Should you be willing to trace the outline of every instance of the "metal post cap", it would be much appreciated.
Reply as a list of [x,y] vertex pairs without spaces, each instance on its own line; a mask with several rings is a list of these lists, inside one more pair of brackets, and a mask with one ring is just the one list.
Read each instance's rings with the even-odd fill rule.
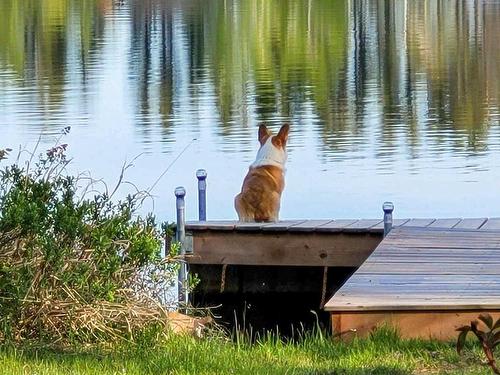
[[186,195],[186,191],[184,187],[180,186],[175,189],[175,193],[174,191],[176,197],[184,197]]
[[207,173],[205,169],[198,169],[196,172],[196,176],[199,180],[203,180],[207,178]]
[[384,212],[387,213],[391,213],[394,209],[394,204],[391,202],[384,202],[382,207]]

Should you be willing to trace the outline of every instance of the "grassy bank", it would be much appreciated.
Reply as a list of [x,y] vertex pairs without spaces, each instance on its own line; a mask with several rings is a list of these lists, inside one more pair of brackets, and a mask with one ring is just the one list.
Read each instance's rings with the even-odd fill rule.
[[125,374],[257,374],[436,374],[490,374],[489,369],[480,364],[481,352],[475,347],[467,349],[465,355],[461,357],[457,355],[453,344],[419,341],[404,341],[387,332],[379,332],[371,339],[357,340],[349,344],[316,335],[309,335],[294,343],[285,343],[272,337],[267,338],[251,345],[234,343],[222,338],[195,339],[188,337],[172,337],[166,343],[153,347],[147,344],[131,349],[124,349],[106,354],[102,352],[85,353],[81,352],[61,353],[45,350],[4,348],[0,350],[0,374],[65,374],[94,374],[98,375]]

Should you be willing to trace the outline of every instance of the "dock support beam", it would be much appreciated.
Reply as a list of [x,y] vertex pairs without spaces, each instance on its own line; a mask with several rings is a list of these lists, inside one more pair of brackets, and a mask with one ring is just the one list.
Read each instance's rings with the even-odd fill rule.
[[[176,226],[176,240],[180,245],[180,255],[182,258],[185,254],[185,250],[184,246],[185,240],[185,196],[186,192],[183,187],[178,187],[175,189],[177,221]],[[187,307],[188,301],[188,292],[187,288],[188,284],[188,275],[187,264],[184,259],[182,259],[179,270],[178,277],[178,297],[179,305],[182,306]]]
[[393,225],[393,218],[392,214],[394,209],[394,206],[392,202],[384,202],[383,207],[382,206],[384,213],[384,237],[388,235],[391,230]]
[[199,208],[199,221],[206,221],[206,184],[207,172],[203,169],[198,169],[196,172],[196,176],[198,180],[198,198]]

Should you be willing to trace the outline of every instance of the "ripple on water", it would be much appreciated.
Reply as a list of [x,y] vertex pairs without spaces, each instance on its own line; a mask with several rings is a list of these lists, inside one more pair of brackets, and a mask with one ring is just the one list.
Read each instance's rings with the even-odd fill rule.
[[[275,0],[258,4],[252,1],[206,2],[125,1],[120,7],[111,2],[70,0],[66,10],[50,2],[37,2],[32,10],[21,0],[2,0],[0,7],[4,20],[0,27],[5,42],[0,43],[0,144],[36,142],[41,134],[43,144],[50,145],[64,126],[72,125],[71,139],[75,160],[106,174],[127,156],[148,153],[148,164],[137,174],[147,180],[155,170],[163,170],[166,158],[175,156],[192,141],[166,185],[203,164],[214,172],[213,195],[218,196],[239,188],[240,178],[257,151],[257,126],[264,121],[274,130],[286,122],[291,123],[287,188],[283,204],[285,215],[318,217],[350,212],[357,217],[378,215],[368,210],[374,200],[395,197],[408,202],[407,213],[419,213],[422,207],[434,210],[427,217],[445,212],[458,216],[485,215],[500,211],[500,203],[490,199],[500,175],[500,90],[494,85],[499,75],[500,47],[498,43],[500,4],[496,1],[450,3],[441,1],[395,2],[390,8],[373,1],[297,1],[291,5]],[[317,197],[343,197],[330,205],[314,204],[314,213],[300,203],[304,190]],[[232,205],[218,200],[221,217],[233,215]],[[424,196],[437,202],[431,208],[426,206]]]

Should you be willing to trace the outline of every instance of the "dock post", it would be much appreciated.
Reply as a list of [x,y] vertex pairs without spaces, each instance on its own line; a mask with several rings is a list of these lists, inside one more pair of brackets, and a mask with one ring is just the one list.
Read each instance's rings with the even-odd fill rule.
[[394,206],[392,202],[384,202],[383,207],[382,206],[384,213],[384,237],[388,235],[391,230],[393,225],[393,218],[392,214],[394,209]]
[[[180,256],[185,255],[184,243],[185,241],[185,196],[186,192],[184,187],[178,187],[175,189],[176,203],[176,212],[177,216],[176,231],[176,241],[180,243]],[[183,305],[187,308],[188,298],[187,285],[188,281],[187,277],[188,275],[187,264],[183,258],[181,262],[178,275],[178,296],[179,306]]]
[[198,180],[198,199],[199,217],[199,221],[206,221],[206,182],[207,174],[206,170],[202,169],[198,169],[196,172],[196,176]]

